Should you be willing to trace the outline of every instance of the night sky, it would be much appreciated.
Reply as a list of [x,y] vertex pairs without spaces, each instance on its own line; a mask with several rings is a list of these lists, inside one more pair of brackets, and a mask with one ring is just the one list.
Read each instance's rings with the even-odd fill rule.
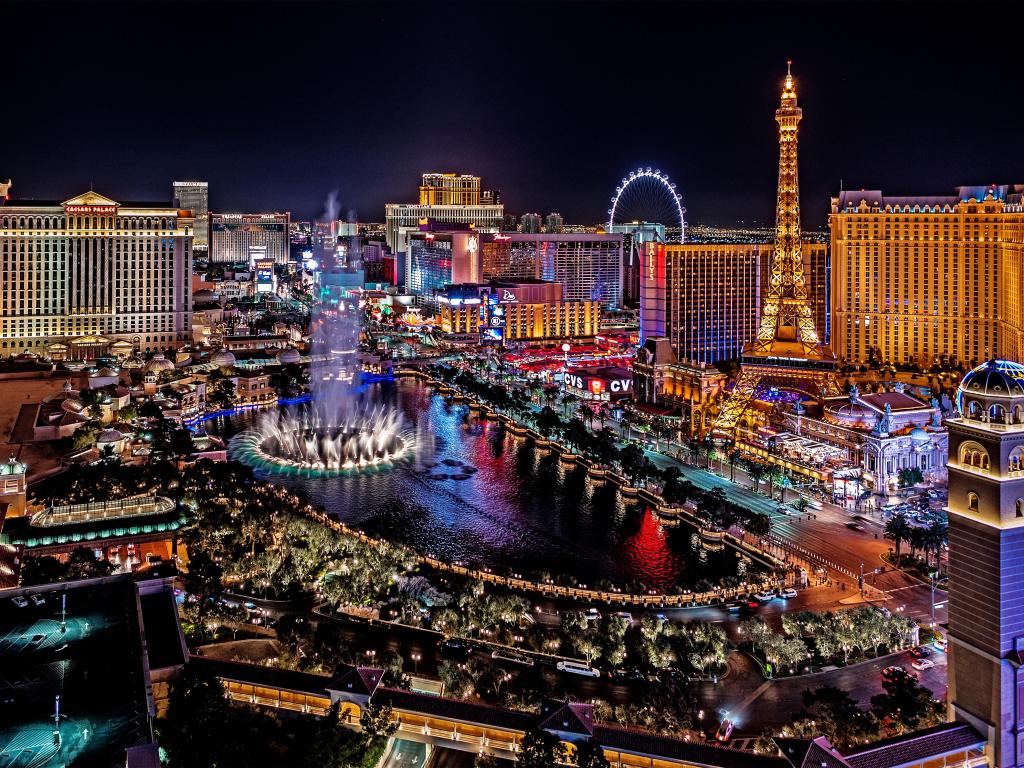
[[362,221],[382,221],[384,202],[413,202],[420,172],[450,170],[480,174],[486,187],[500,189],[509,212],[558,210],[572,223],[602,222],[618,179],[637,165],[660,167],[678,184],[691,223],[725,224],[773,218],[777,153],[775,115],[786,58],[792,58],[802,109],[800,161],[804,225],[824,226],[829,197],[841,188],[880,188],[891,194],[948,194],[955,185],[1024,181],[1021,129],[1024,107],[1018,61],[1021,4],[852,3],[800,4],[421,4],[146,4],[141,6],[24,4],[3,11],[4,107],[0,131],[0,179],[14,177],[12,197],[67,198],[90,187],[117,199],[168,200],[173,178],[209,180],[213,211],[291,210],[297,219],[318,216],[331,189]]

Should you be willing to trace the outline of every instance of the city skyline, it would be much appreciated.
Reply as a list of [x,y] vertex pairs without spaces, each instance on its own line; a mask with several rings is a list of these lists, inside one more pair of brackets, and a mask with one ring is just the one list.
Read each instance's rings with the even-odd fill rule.
[[[789,58],[810,116],[802,130],[804,228],[824,227],[830,196],[845,188],[885,188],[901,194],[933,194],[963,184],[1011,183],[1024,174],[1011,137],[1022,108],[1004,98],[1013,74],[998,68],[979,78],[930,44],[932,39],[954,33],[951,13],[922,19],[912,6],[887,7],[883,28],[841,7],[704,5],[625,7],[570,4],[544,7],[544,15],[513,13],[507,4],[462,6],[463,13],[444,13],[445,5],[301,6],[294,12],[266,2],[257,14],[243,15],[235,5],[213,5],[201,26],[152,6],[124,8],[110,21],[76,5],[44,17],[36,7],[16,6],[20,34],[12,40],[8,61],[50,83],[62,80],[71,64],[87,58],[93,73],[117,72],[117,85],[103,94],[101,73],[64,95],[66,113],[76,116],[71,140],[65,121],[52,119],[45,87],[20,92],[18,118],[6,125],[12,147],[0,176],[14,178],[13,198],[51,198],[67,187],[93,188],[117,199],[165,199],[169,179],[209,180],[211,210],[230,212],[288,209],[300,220],[319,216],[331,191],[363,221],[382,220],[384,203],[415,201],[419,174],[436,170],[478,174],[488,188],[500,189],[509,212],[560,211],[569,223],[600,224],[619,178],[638,166],[659,167],[677,183],[692,223],[771,222],[776,178],[769,160],[775,136],[768,114]],[[430,40],[487,40],[497,59],[464,60],[461,45],[434,47],[437,74],[417,69],[417,51]],[[998,49],[1002,30],[977,19],[956,17],[955,35],[967,47]],[[636,51],[600,40],[631,25],[643,25]],[[168,54],[185,33],[198,51],[190,65]],[[204,88],[182,88],[190,67],[203,74]],[[139,37],[122,34],[133,27],[152,29],[155,22],[164,33]],[[566,34],[595,43],[579,56]],[[542,119],[528,97],[536,84]],[[970,105],[949,100],[970,88]],[[841,39],[830,34],[839,20],[845,27]],[[885,55],[870,65],[865,54]]]

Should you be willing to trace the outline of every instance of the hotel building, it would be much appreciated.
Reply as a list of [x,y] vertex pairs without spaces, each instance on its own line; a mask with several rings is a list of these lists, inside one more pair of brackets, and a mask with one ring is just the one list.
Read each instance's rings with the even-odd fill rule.
[[990,360],[966,374],[958,390],[956,417],[945,421],[949,431],[948,560],[949,585],[948,660],[948,696],[950,720],[969,723],[988,740],[988,765],[1000,768],[1024,765],[1024,544],[1024,366],[1003,360]]
[[451,284],[481,282],[481,274],[479,254],[481,234],[468,229],[463,231],[436,232],[432,231],[410,232],[407,247],[405,284],[408,292],[414,295],[421,304],[432,300],[436,292]]
[[596,301],[563,301],[562,285],[540,281],[533,282],[450,285],[437,292],[436,298],[440,311],[438,327],[446,335],[476,341],[483,340],[520,342],[591,338],[599,334],[601,307]]
[[385,239],[393,253],[405,252],[409,234],[429,220],[445,225],[469,225],[481,232],[500,232],[504,214],[504,210],[497,192],[481,189],[480,177],[462,174],[427,173],[422,175],[418,204],[388,203],[385,210]]
[[[766,289],[774,243],[721,244],[705,243],[659,245],[654,242],[638,243],[640,255],[641,339],[668,337],[677,359],[691,363],[708,364],[739,357],[745,345],[755,338],[760,320],[761,298]],[[827,246],[817,243],[802,243],[805,277],[816,327],[828,329],[827,287],[829,278]]]
[[210,238],[209,263],[251,264],[256,260],[271,260],[276,264],[287,264],[290,256],[289,236],[290,214],[286,213],[239,214],[210,213]]
[[976,363],[995,357],[1024,358],[1024,212],[1022,208],[1022,186],[1005,185],[984,187],[959,187],[955,195],[924,197],[887,197],[877,190],[845,191],[833,199],[830,220],[833,276],[831,289],[833,349],[839,358],[856,363],[873,359],[890,363],[929,365],[935,362]]
[[193,251],[197,257],[206,257],[209,245],[209,207],[208,182],[202,181],[174,181],[173,186],[173,196],[174,204],[179,208],[192,211],[195,221],[193,243]]
[[557,233],[545,234],[508,233],[482,238],[482,256],[483,280],[518,280],[541,279],[562,284],[566,301],[598,301],[606,310],[622,307],[623,263],[623,236],[619,234],[610,235]]
[[158,203],[117,202],[92,191],[63,202],[27,201],[0,201],[0,355],[28,351],[61,359],[86,359],[114,352],[120,354],[166,348],[188,342],[191,322],[191,268],[194,218],[190,212]]

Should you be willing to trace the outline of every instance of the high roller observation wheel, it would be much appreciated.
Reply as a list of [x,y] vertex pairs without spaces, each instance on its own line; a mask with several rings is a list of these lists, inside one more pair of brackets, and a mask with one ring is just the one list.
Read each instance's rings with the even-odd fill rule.
[[[668,200],[678,216],[678,222],[680,229],[680,242],[685,241],[685,208],[682,204],[682,200],[669,176],[658,169],[640,167],[622,179],[611,200],[612,207],[608,211],[609,218],[608,225],[609,233],[615,224],[615,216],[620,207],[620,201],[623,195],[632,185],[653,183],[655,188],[659,186],[664,189]],[[670,226],[670,222],[651,222]],[[620,225],[626,222],[619,222]]]

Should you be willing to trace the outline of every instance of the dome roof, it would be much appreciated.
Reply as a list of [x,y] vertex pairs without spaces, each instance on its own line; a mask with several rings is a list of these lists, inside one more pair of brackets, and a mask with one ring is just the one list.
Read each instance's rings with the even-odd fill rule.
[[136,369],[143,368],[145,364],[144,361],[137,357],[132,357],[125,360],[122,364],[124,368],[131,369]]
[[196,303],[206,303],[219,300],[219,294],[213,290],[207,289],[200,289],[193,292],[193,301]]
[[1014,362],[999,360],[991,360],[973,369],[966,374],[960,384],[960,391],[966,394],[975,394],[985,396],[1024,397],[1024,366]]
[[834,422],[846,424],[874,424],[878,417],[877,413],[863,403],[846,401],[841,404],[825,405],[826,418]]
[[68,396],[63,399],[61,403],[61,408],[65,411],[75,413],[82,413],[86,408],[85,403],[77,397],[73,396]]
[[159,372],[174,369],[174,363],[171,361],[166,359],[163,354],[158,352],[153,357],[143,368],[148,372]]
[[97,443],[110,443],[117,442],[124,439],[124,435],[116,429],[107,429],[100,433],[97,439]]
[[220,349],[209,357],[209,362],[219,368],[229,368],[234,366],[236,362],[235,356],[229,351],[225,349]]
[[920,427],[916,427],[911,431],[910,436],[913,441],[918,442],[926,442],[930,440],[930,435],[926,430]]
[[281,365],[296,364],[300,362],[300,354],[295,348],[290,347],[283,350],[277,354],[277,360]]

